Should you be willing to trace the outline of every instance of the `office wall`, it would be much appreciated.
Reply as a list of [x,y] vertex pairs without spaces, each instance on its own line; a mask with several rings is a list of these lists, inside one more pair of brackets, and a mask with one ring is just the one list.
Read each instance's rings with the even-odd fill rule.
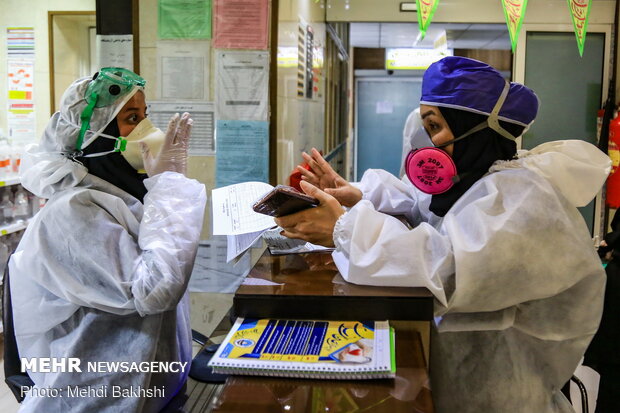
[[[140,49],[140,75],[147,81],[146,95],[147,101],[156,99],[158,94],[157,69],[158,15],[158,0],[141,0],[139,4],[139,27]],[[188,163],[188,176],[204,183],[209,191],[215,187],[215,156],[190,156]],[[209,69],[209,95],[205,101],[212,102],[214,97],[213,86],[213,74],[215,69],[213,48],[210,48]],[[208,239],[211,231],[210,224],[210,208],[206,210],[201,239]]]
[[35,79],[34,100],[37,126],[36,131],[36,140],[40,137],[50,117],[50,88],[49,65],[48,12],[49,11],[95,11],[95,0],[1,0],[0,9],[0,80],[0,128],[7,130],[7,81],[6,27],[34,27],[35,43]]

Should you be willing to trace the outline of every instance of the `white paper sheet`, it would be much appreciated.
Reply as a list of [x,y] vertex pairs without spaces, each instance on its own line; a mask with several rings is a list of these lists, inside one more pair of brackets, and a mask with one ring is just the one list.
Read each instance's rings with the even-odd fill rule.
[[265,230],[244,234],[234,235],[227,235],[227,262],[231,261],[249,249],[261,236]]
[[7,86],[8,96],[7,115],[8,137],[14,143],[18,143],[23,144],[36,141],[36,121],[34,99],[34,60],[30,58],[26,60],[13,60],[12,54],[8,53],[10,58],[7,62]]
[[270,286],[285,285],[282,283],[276,283],[268,280],[257,278],[248,278],[246,277],[242,283],[242,285],[255,285],[253,286],[259,285]]
[[129,34],[123,35],[97,35],[96,46],[98,61],[98,67],[120,67],[133,70],[133,35]]
[[216,96],[218,120],[247,120],[268,121],[268,104],[269,52],[247,52],[219,51],[217,57]]
[[262,235],[272,255],[280,255],[295,254],[324,251],[332,251],[335,249],[313,244],[302,240],[288,238],[280,235],[282,228],[278,227],[278,228],[264,232]]
[[154,125],[165,132],[170,118],[176,113],[190,112],[193,122],[192,131],[189,146],[189,156],[211,156],[215,154],[214,133],[214,106],[212,102],[203,103],[199,103],[191,101],[175,102],[150,101],[148,104],[148,112],[149,118]]
[[209,66],[210,42],[198,40],[167,40],[157,42],[157,48],[158,56],[157,60],[158,68],[158,88],[159,98],[165,100],[199,100],[206,101],[209,97]]
[[252,210],[253,203],[273,188],[271,185],[261,182],[246,182],[215,189],[212,192],[212,209],[213,235],[237,235],[260,231],[276,226],[273,217],[257,213]]

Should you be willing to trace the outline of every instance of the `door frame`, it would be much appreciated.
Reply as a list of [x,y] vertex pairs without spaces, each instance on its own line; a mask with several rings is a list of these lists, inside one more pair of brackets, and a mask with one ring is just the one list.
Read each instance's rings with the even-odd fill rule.
[[[524,84],[525,76],[526,46],[527,32],[542,32],[571,33],[574,37],[574,27],[570,24],[528,24],[524,23],[520,32],[513,61],[513,81]],[[610,80],[610,75],[612,24],[589,24],[587,28],[587,33],[603,33],[605,38],[604,43],[604,53],[602,85],[602,92],[600,106],[601,108],[607,99]],[[603,235],[606,231],[601,228],[603,221],[602,216],[605,210],[603,203],[602,190],[595,197],[593,231],[592,235],[595,248],[599,245]],[[517,148],[522,149],[522,140],[520,136],[517,140]],[[587,47],[587,34],[586,41],[584,47]],[[575,48],[578,47],[575,39]]]

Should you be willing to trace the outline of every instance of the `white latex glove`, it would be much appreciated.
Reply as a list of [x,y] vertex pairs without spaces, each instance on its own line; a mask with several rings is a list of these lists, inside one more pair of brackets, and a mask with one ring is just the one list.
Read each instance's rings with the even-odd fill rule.
[[165,136],[165,140],[157,157],[154,158],[147,145],[141,142],[140,145],[144,162],[144,167],[149,177],[168,171],[177,172],[185,175],[187,170],[188,149],[191,132],[192,120],[189,113],[185,112],[180,118],[177,112],[170,120]]

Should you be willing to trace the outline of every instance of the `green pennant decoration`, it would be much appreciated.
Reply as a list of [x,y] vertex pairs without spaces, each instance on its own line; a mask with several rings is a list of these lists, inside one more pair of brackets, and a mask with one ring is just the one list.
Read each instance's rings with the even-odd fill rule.
[[582,58],[584,47],[591,2],[590,0],[567,0],[571,13],[573,25],[578,45],[580,55]]
[[508,29],[513,53],[515,52],[521,26],[524,18],[527,5],[527,0],[502,0],[502,4]]
[[426,32],[434,14],[437,7],[439,3],[439,0],[416,0],[417,6],[417,12],[420,34],[421,35],[420,40],[424,39]]

